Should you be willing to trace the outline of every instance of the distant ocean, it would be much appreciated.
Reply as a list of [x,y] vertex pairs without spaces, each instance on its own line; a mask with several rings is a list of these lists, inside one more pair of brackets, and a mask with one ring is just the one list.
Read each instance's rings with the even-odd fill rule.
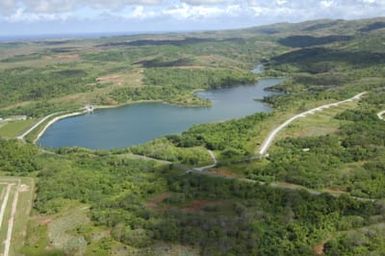
[[158,32],[145,31],[141,32],[125,32],[103,33],[96,33],[74,34],[58,34],[36,35],[23,35],[1,36],[0,34],[0,42],[25,42],[32,41],[53,40],[58,40],[81,39],[88,39],[104,37],[113,36],[123,36],[130,35],[147,34],[151,34],[168,33],[166,32]]

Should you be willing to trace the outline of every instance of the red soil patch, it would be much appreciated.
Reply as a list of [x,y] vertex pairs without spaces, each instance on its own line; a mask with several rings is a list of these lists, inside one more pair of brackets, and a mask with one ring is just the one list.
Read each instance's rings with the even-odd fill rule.
[[313,249],[314,254],[317,255],[324,255],[324,249],[325,243],[323,242],[319,244],[314,246]]
[[103,83],[110,82],[114,84],[121,85],[124,81],[124,80],[121,75],[110,75],[108,76],[100,77],[95,80],[98,82]]
[[195,212],[200,210],[207,205],[209,205],[211,202],[207,200],[194,200],[186,207],[182,209],[183,211],[190,212]]
[[80,60],[80,58],[79,54],[64,54],[62,55],[57,55],[53,57],[55,59],[59,61],[73,61]]
[[37,224],[38,223],[41,225],[47,225],[51,223],[52,221],[53,220],[49,217],[44,217],[42,216],[36,219],[37,220]]
[[201,210],[205,207],[209,205],[218,205],[222,203],[218,201],[200,200],[193,200],[185,207],[181,209],[182,211],[189,212],[196,212]]
[[224,167],[222,167],[220,168],[211,169],[209,172],[209,173],[220,176],[231,178],[237,178],[238,176],[229,169],[228,169]]
[[170,192],[166,192],[161,194],[160,194],[154,197],[148,201],[145,205],[146,207],[154,210],[159,208],[159,204],[162,203],[165,199],[170,197],[171,195],[171,193]]

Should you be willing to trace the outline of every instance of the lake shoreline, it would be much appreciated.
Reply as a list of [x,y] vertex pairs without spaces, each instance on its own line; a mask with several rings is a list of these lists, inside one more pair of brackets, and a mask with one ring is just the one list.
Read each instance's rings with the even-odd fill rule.
[[[94,111],[102,110],[107,109],[113,109],[126,107],[132,105],[140,104],[155,103],[181,107],[197,108],[201,108],[210,107],[211,105],[182,104],[166,102],[162,100],[141,100],[119,104],[113,105],[93,105]],[[84,110],[82,111],[72,112],[64,114],[65,111],[50,114],[42,118],[43,119],[54,116],[54,118],[47,123],[38,134],[36,137],[32,138],[32,144],[36,144],[38,140],[42,137],[48,128],[53,125],[57,122],[65,119],[79,116],[89,114],[89,111]],[[32,130],[28,133],[22,137],[26,137],[39,127],[37,126]],[[201,91],[205,91],[205,89],[199,89],[193,92],[195,93]],[[62,113],[63,114],[55,117],[56,113],[58,115]]]
[[[107,109],[113,109],[126,107],[132,105],[140,104],[155,103],[163,104],[173,106],[183,107],[190,108],[209,108],[213,106],[210,100],[208,104],[204,104],[200,105],[198,104],[176,103],[172,103],[161,100],[139,100],[137,101],[128,102],[114,105],[93,105],[95,111]],[[55,117],[45,125],[35,138],[32,139],[34,145],[38,140],[42,137],[48,128],[53,125],[57,122],[69,118],[84,115],[90,113],[84,110],[80,112],[78,111],[65,114]],[[243,86],[255,86],[259,81],[258,79],[255,84],[251,85],[247,84],[242,84],[235,86],[231,86],[223,87],[212,89],[195,89],[192,93],[193,95],[200,92],[204,92],[209,90],[222,89]],[[263,99],[258,100],[268,105]],[[261,80],[268,79],[274,79],[272,78],[261,78]],[[45,117],[50,116],[56,115],[51,113]],[[263,90],[268,91],[267,88]],[[29,134],[34,131],[32,130]],[[25,137],[28,135],[26,133]],[[59,114],[61,113],[56,113]]]
[[[265,101],[266,97],[273,96],[268,88],[277,84],[282,83],[282,79],[259,76],[255,83],[239,84],[231,86],[226,86],[218,88],[200,89],[196,89],[189,93],[194,97],[199,97],[199,100],[188,102],[167,102],[163,100],[148,100],[130,101],[122,104],[110,105],[94,105],[92,109],[98,116],[105,115],[98,110],[117,109],[122,108],[115,113],[127,112],[124,108],[132,105],[136,107],[126,113],[124,118],[117,116],[105,119],[102,123],[91,121],[84,122],[86,120],[94,119],[88,116],[83,122],[80,127],[72,124],[72,121],[64,122],[68,125],[63,132],[58,132],[51,134],[47,137],[44,136],[49,128],[59,121],[70,118],[84,115],[91,112],[82,109],[71,113],[66,113],[55,117],[45,124],[44,127],[38,127],[39,130],[36,137],[30,140],[42,147],[52,147],[52,148],[77,146],[97,149],[127,147],[131,145],[140,144],[144,141],[170,133],[178,133],[182,132],[195,124],[201,124],[229,120],[250,115],[256,112],[261,112],[272,111],[272,107],[269,103]],[[172,120],[166,121],[158,120],[160,116],[166,117],[172,113],[175,115],[175,109],[170,112],[163,112],[166,106],[172,106],[185,110],[190,118],[181,117],[179,113],[173,118],[180,121],[177,126]],[[95,142],[88,143],[84,138],[89,137],[92,131],[100,130],[99,126],[108,127],[112,123],[116,124],[103,133],[96,135],[102,137],[95,137],[94,141],[98,138],[104,138],[95,144]],[[116,130],[130,131],[128,135],[124,137],[127,141],[123,143],[114,141],[122,141],[116,139],[117,135],[110,136],[111,138],[104,136],[106,132],[113,131],[112,133],[119,132],[114,130],[116,126],[121,127]],[[251,101],[262,103],[255,111],[250,111],[250,105],[244,103],[252,92],[254,87],[258,88],[254,99],[250,98]],[[147,123],[142,122],[146,119],[151,120],[150,122],[163,128],[154,132],[150,130],[142,129],[141,125],[146,125],[142,128],[149,127]],[[218,103],[214,95],[218,95],[218,93],[226,96]],[[247,92],[245,98],[240,99],[239,90],[242,92]],[[235,112],[233,110],[238,108],[239,103],[243,106],[247,107]],[[146,105],[151,103],[165,105],[159,108],[156,106]],[[196,113],[194,109],[203,109],[197,111],[201,113],[197,115],[191,113]],[[149,107],[154,110],[142,112]],[[135,117],[136,113],[140,113],[139,118]],[[87,131],[86,134],[81,135],[82,131]],[[202,111],[205,113],[202,118]],[[127,127],[126,122],[130,122]],[[80,129],[80,133],[76,131]]]
[[[39,131],[32,133],[36,138],[30,140],[42,147],[55,148],[77,146],[94,149],[102,149],[121,148],[143,143],[149,140],[169,134],[181,133],[195,124],[202,124],[214,122],[220,122],[243,117],[259,112],[272,112],[271,104],[264,102],[263,98],[272,95],[266,88],[283,81],[279,79],[266,79],[252,85],[244,85],[200,91],[208,91],[198,96],[202,99],[212,102],[212,106],[195,105],[192,107],[185,104],[175,104],[158,100],[145,100],[116,105],[96,105],[94,111],[96,116],[103,116],[103,119],[96,119],[91,116],[77,119],[81,121],[67,121],[56,127],[45,137],[46,131],[54,124],[61,120],[90,113],[86,111],[80,110],[69,113],[61,114],[53,118],[39,127]],[[254,106],[255,98],[259,98],[259,103]],[[118,109],[111,112],[107,109]],[[109,112],[98,112],[105,109]],[[131,109],[130,105],[136,106]]]
[[[177,103],[173,103],[167,102],[163,100],[142,100],[113,105],[93,105],[93,109],[94,111],[106,109],[111,109],[129,106],[129,105],[149,103],[157,103],[170,105],[175,106],[197,108],[207,108],[212,107],[212,102],[206,99],[207,104],[199,104]],[[64,119],[82,115],[89,113],[88,111],[84,110],[80,112],[74,112],[55,117],[47,123],[37,135],[34,139],[33,137],[32,139],[34,145],[44,134],[48,128],[57,122]],[[265,69],[263,63],[258,63],[255,68],[250,71],[257,75],[263,73]],[[255,85],[260,81],[258,80],[269,79],[268,77],[259,77],[255,80],[253,85],[245,83],[246,84],[239,84],[238,86],[253,86]],[[199,88],[201,89],[195,89],[190,93],[195,97],[197,93],[206,91],[211,89],[205,89]],[[39,128],[40,124],[33,128],[27,133],[23,135],[23,139],[30,134],[36,129]],[[50,116],[54,116],[61,113],[52,113],[42,118],[46,120]],[[236,87],[236,86],[227,86],[222,88],[227,88]],[[265,101],[262,98],[261,102]],[[266,91],[269,88],[265,88]],[[219,87],[215,89],[220,89]],[[204,103],[204,101],[200,102]]]
[[48,122],[38,134],[34,139],[33,137],[33,144],[37,144],[36,143],[44,134],[48,128],[57,122],[64,119],[77,116],[83,115],[88,113],[88,111],[83,111],[81,112],[74,112],[54,117],[53,119]]

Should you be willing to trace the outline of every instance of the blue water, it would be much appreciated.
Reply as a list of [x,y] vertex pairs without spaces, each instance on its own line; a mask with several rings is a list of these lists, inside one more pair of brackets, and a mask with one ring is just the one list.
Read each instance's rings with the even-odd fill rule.
[[282,82],[280,79],[264,79],[253,85],[240,86],[206,91],[198,93],[200,97],[208,99],[212,101],[212,107],[207,108],[203,107],[186,107],[157,103],[145,103],[135,104],[117,108],[98,110],[91,114],[69,118],[60,121],[51,126],[41,138],[38,142],[42,146],[49,147],[79,146],[94,149],[107,149],[127,147],[131,145],[140,144],[161,136],[179,133],[186,130],[195,124],[199,124],[213,122],[217,122],[246,116],[258,112],[270,112],[271,108],[260,100],[267,96],[278,94],[264,89]]
[[[13,35],[4,35],[0,34],[0,42],[32,42],[36,41],[59,40],[71,40],[88,39],[92,39],[104,37],[125,36],[143,34],[148,32],[141,32],[122,32],[100,33],[87,33],[65,34],[35,34]],[[154,31],[153,34],[157,34]]]

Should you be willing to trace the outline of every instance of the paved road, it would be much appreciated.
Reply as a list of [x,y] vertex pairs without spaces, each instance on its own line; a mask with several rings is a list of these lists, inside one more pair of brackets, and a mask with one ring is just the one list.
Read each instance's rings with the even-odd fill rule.
[[[87,113],[89,112],[85,110],[83,111],[66,114],[61,115],[54,118],[46,124],[42,130],[39,133],[34,140],[33,143],[36,143],[39,139],[45,132],[48,128],[56,122],[63,119],[70,117],[82,115]],[[50,116],[52,116],[51,114]]]
[[54,114],[47,115],[47,116],[43,118],[38,122],[22,134],[17,137],[17,139],[21,140],[25,140],[23,139],[31,132],[44,122],[51,117],[57,114],[58,113],[52,113]]
[[17,137],[20,140],[24,140],[26,136],[43,123],[52,117],[57,115],[61,115],[54,118],[46,124],[44,128],[40,132],[34,140],[33,143],[37,143],[36,142],[44,133],[51,125],[58,121],[69,117],[76,116],[88,113],[89,112],[86,108],[85,110],[77,112],[65,114],[62,113],[64,112],[57,112],[46,116],[22,134]]
[[259,153],[261,156],[265,156],[272,143],[281,130],[285,128],[290,124],[296,120],[302,118],[320,111],[322,111],[329,108],[338,106],[345,103],[354,101],[355,100],[359,100],[362,96],[366,94],[366,92],[361,92],[363,93],[358,94],[352,98],[334,103],[322,105],[322,106],[315,108],[296,115],[292,117],[276,128],[271,132],[270,133],[261,146]]

